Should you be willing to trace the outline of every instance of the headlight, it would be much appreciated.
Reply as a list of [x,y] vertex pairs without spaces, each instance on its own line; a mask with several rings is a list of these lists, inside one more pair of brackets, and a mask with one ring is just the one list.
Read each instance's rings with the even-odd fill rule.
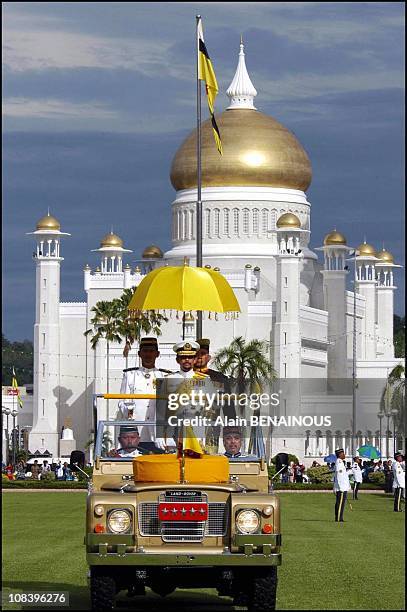
[[237,513],[236,520],[236,525],[238,529],[241,533],[248,534],[252,534],[259,530],[260,523],[260,519],[258,513],[253,510],[242,510]]
[[117,533],[124,533],[130,529],[131,523],[131,516],[129,511],[125,510],[113,510],[109,515],[107,521],[108,528],[110,532]]

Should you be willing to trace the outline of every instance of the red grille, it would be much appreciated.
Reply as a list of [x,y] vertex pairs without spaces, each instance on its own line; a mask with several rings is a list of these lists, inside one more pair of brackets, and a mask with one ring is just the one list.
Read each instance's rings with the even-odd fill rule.
[[159,520],[167,522],[170,521],[206,521],[208,518],[208,504],[204,503],[161,502],[158,506],[158,512]]

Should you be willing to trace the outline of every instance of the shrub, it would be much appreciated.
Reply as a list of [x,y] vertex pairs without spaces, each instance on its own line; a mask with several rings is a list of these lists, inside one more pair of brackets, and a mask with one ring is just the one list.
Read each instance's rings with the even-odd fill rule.
[[379,485],[384,485],[385,480],[385,476],[383,472],[370,472],[368,476],[368,482],[370,482]]
[[44,481],[51,481],[55,480],[55,472],[51,471],[41,474],[41,480]]
[[312,483],[331,483],[333,474],[332,473],[327,466],[319,466],[321,467],[307,468],[306,473],[309,477]]

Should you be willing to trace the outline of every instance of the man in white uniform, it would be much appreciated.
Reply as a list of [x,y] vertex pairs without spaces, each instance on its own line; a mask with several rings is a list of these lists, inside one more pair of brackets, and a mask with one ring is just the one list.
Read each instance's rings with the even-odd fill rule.
[[397,452],[394,456],[395,461],[394,461],[392,466],[393,476],[394,502],[394,512],[402,512],[401,505],[401,498],[404,493],[405,487],[405,472],[403,466],[403,456],[401,452]]
[[142,454],[138,448],[140,437],[138,429],[136,426],[121,426],[120,429],[118,439],[121,448],[113,449],[109,452],[107,456],[120,458],[121,457],[136,457]]
[[[176,416],[180,418],[190,419],[196,416],[205,416],[205,401],[199,401],[198,396],[189,402],[187,396],[191,397],[193,393],[198,394],[201,390],[203,394],[208,393],[215,393],[215,390],[208,375],[198,371],[194,371],[194,366],[196,362],[196,354],[200,347],[198,343],[193,341],[183,341],[174,345],[173,349],[176,354],[176,360],[180,367],[179,371],[166,376],[162,387],[164,395],[174,394],[178,398],[173,402],[179,404],[177,408],[169,408],[167,412],[167,418],[170,416]],[[194,431],[198,438],[204,443],[205,432],[203,427],[194,427]]]
[[356,500],[358,499],[358,492],[361,484],[363,480],[362,473],[360,466],[361,465],[361,461],[360,457],[354,457],[353,461],[352,470],[353,478],[354,482],[353,487],[353,499]]
[[[125,368],[120,393],[125,394],[137,394],[156,395],[157,381],[170,373],[170,371],[155,367],[155,362],[159,355],[157,338],[146,337],[141,339],[138,354],[141,360],[141,367]],[[119,400],[119,410],[118,420],[156,421],[156,398],[149,399],[139,399]],[[155,426],[143,427],[139,426],[140,436],[140,441],[144,444],[154,445],[159,449],[164,450],[168,444],[176,446],[172,439],[166,442],[163,438],[155,437]]]
[[336,495],[335,512],[335,522],[344,522],[343,515],[347,497],[347,493],[350,488],[349,478],[347,473],[345,461],[345,453],[343,448],[335,450],[336,459],[334,471],[334,483],[333,490]]

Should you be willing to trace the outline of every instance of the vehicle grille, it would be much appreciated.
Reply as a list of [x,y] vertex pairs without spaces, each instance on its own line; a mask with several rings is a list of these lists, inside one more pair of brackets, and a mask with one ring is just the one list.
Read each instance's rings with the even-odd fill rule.
[[[160,522],[158,515],[158,503],[154,502],[143,502],[138,505],[138,523],[139,531],[142,536],[161,536],[164,542],[198,542],[202,541],[204,536],[222,536],[226,534],[227,526],[227,520],[226,503],[219,503],[217,502],[208,504],[208,521],[166,521]],[[192,498],[182,498],[186,502],[207,502],[207,497],[205,493],[201,496]],[[160,494],[159,501],[174,501],[174,497],[168,497],[164,494]]]

